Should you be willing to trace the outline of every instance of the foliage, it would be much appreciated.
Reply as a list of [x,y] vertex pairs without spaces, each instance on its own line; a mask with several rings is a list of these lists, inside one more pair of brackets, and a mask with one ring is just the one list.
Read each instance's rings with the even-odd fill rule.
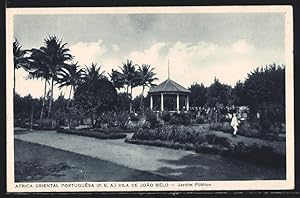
[[177,113],[173,114],[173,115],[170,120],[170,124],[181,125],[186,125],[184,126],[191,124],[191,115],[190,113],[180,112],[179,114]]
[[209,126],[210,130],[221,131],[229,133],[232,133],[233,132],[233,128],[231,127],[229,122],[224,122],[222,123],[211,123]]
[[170,112],[166,111],[162,112],[162,113],[161,117],[164,122],[169,122],[171,120],[172,116]]
[[249,73],[247,79],[245,80],[244,87],[245,91],[244,93],[247,100],[244,101],[245,104],[250,106],[250,108],[256,108],[260,104],[272,104],[285,105],[285,68],[286,67],[274,64],[266,66],[265,68],[256,68],[253,72]]
[[79,68],[80,67],[77,62],[69,65],[67,65],[59,70],[57,76],[57,84],[59,84],[58,88],[62,88],[66,86],[70,86],[69,100],[70,100],[72,88],[74,91],[80,83],[81,84],[83,80],[84,70]]
[[26,70],[28,70],[29,66],[29,61],[28,57],[26,57],[28,50],[23,50],[21,45],[20,44],[16,38],[15,41],[13,43],[13,49],[14,73],[14,94],[16,93],[15,90],[16,82],[15,84],[16,79],[16,75],[15,73],[16,69],[23,68]]
[[123,111],[128,110],[128,107],[130,103],[130,101],[127,94],[125,93],[118,93],[116,99],[115,107],[117,111]]
[[83,73],[83,80],[86,82],[92,83],[95,82],[100,79],[105,78],[104,74],[104,70],[103,72],[100,72],[101,68],[101,66],[97,66],[97,64],[93,63],[92,62],[91,66],[84,66],[86,67]]
[[170,126],[164,125],[164,126],[157,128],[153,129],[155,130],[149,129],[140,129],[134,134],[132,138],[134,139],[149,140],[156,140],[169,141],[183,143],[191,143],[202,142],[205,140],[205,136],[202,134],[206,134],[207,130],[195,130],[189,127]]
[[124,87],[125,81],[124,76],[119,71],[112,69],[111,74],[109,74],[109,76],[115,88],[119,89]]
[[117,96],[117,93],[111,82],[104,78],[100,79],[97,79],[93,81],[87,81],[79,85],[74,94],[75,104],[80,110],[86,114],[91,113],[95,113],[99,115],[104,112],[107,111],[113,110],[114,108]]
[[129,113],[126,111],[119,111],[119,112],[115,114],[115,117],[118,124],[122,129],[126,129],[127,127],[128,122],[129,118]]
[[210,85],[211,86],[207,88],[206,98],[207,96],[207,105],[211,107],[213,107],[217,105],[218,103],[224,105],[228,105],[230,104],[232,100],[231,93],[231,87],[225,84],[220,83],[218,79],[216,78],[215,77],[214,83]]
[[155,81],[159,79],[155,77],[156,73],[154,73],[154,68],[151,68],[151,65],[146,64],[142,64],[142,66],[138,66],[137,74],[138,84],[140,86],[142,86],[142,90],[140,102],[140,107],[143,111],[144,109],[144,100],[143,102],[144,97],[144,93],[145,87],[149,87],[157,85],[153,83]]
[[58,125],[66,125],[66,121],[69,117],[69,111],[67,106],[68,100],[65,99],[63,95],[60,95],[53,103],[53,116],[52,118],[57,121]]
[[139,115],[135,114],[136,113],[131,113],[130,116],[130,120],[133,121],[139,121],[140,118]]
[[275,64],[267,66],[264,68],[258,68],[251,72],[248,76],[244,84],[244,94],[247,99],[243,101],[245,105],[248,105],[252,114],[252,115],[256,115],[257,111],[260,115],[260,119],[265,121],[263,128],[269,128],[267,122],[285,122],[285,67],[278,65]]
[[60,40],[55,36],[50,36],[44,40],[45,46],[41,47],[38,49],[32,49],[31,51],[32,53],[30,58],[31,66],[30,70],[31,76],[35,76],[39,78],[39,77],[47,79],[51,79],[51,94],[49,103],[48,114],[49,119],[51,115],[52,104],[53,100],[53,91],[54,81],[57,81],[57,77],[58,73],[61,69],[67,65],[66,62],[72,60],[72,56],[69,52],[70,50],[65,47],[67,43],[62,44],[62,40]]
[[41,129],[50,129],[55,127],[51,124],[53,124],[53,120],[51,119],[44,118],[44,119],[38,121],[38,128]]
[[198,116],[198,118],[197,116],[195,122],[198,124],[204,124],[205,122],[204,118],[202,116]]
[[26,57],[26,55],[28,52],[28,50],[24,50],[23,51],[22,46],[16,38],[15,41],[13,43],[13,48],[14,64],[14,69],[25,68],[23,69],[28,69],[28,57]]
[[160,126],[160,121],[159,121],[157,116],[155,112],[150,111],[146,111],[145,113],[146,119],[150,124],[150,128],[152,128],[152,129],[157,127]]
[[276,152],[275,147],[268,144],[270,143],[263,143],[259,145],[256,143],[252,143],[248,145],[243,142],[234,142],[228,137],[219,136],[206,130],[197,130],[190,127],[178,126],[162,126],[164,127],[157,128],[153,130],[149,129],[139,129],[132,137],[132,139],[127,139],[126,142],[137,144],[142,144],[172,148],[177,149],[195,150],[196,152],[218,154],[233,157],[251,162],[257,163],[261,163],[273,166],[284,166],[285,159],[285,155],[277,150]]
[[77,135],[89,137],[92,137],[100,139],[121,139],[126,137],[127,135],[124,133],[120,133],[112,132],[112,133],[108,131],[101,131],[83,130],[77,130],[57,129],[57,132],[62,133]]
[[246,99],[244,92],[245,94],[244,85],[241,81],[238,81],[232,90],[232,94],[233,100],[234,105],[239,106],[241,106],[245,104],[244,102]]
[[207,100],[206,94],[207,90],[207,89],[201,82],[200,86],[198,83],[195,83],[191,85],[189,89],[191,91],[190,96],[190,106],[197,107],[202,107],[206,104]]
[[[119,127],[122,129],[126,129],[128,124],[129,118],[129,113],[125,111],[118,111],[120,112],[112,111],[107,111],[109,112],[104,112],[99,116],[102,124],[107,124],[108,129],[109,128],[118,126]],[[102,126],[96,125],[96,127],[100,127]]]
[[31,119],[31,113],[33,113],[33,120],[37,120],[39,118],[39,114],[41,106],[41,101],[37,99],[32,98],[32,97],[30,94],[26,96],[22,97],[20,95],[16,94],[14,96],[14,119],[15,125],[19,125],[21,126],[25,124],[25,123],[29,123]]

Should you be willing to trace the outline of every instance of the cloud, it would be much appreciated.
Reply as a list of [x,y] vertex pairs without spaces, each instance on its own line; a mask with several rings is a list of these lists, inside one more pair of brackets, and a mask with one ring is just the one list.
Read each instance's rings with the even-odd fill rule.
[[226,45],[222,45],[211,42],[200,41],[196,43],[183,42],[179,41],[172,44],[168,44],[163,42],[155,43],[147,49],[140,51],[133,51],[126,57],[139,64],[145,63],[150,64],[155,67],[155,70],[159,79],[158,84],[166,79],[167,79],[168,71],[168,59],[170,62],[170,78],[188,88],[193,82],[203,83],[206,87],[210,85],[216,76],[221,82],[234,86],[238,80],[244,80],[249,72],[258,67],[273,63],[284,64],[284,54],[274,49],[259,49],[244,39],[240,39]]
[[[121,49],[113,45],[109,49],[104,45],[102,39],[95,42],[86,43],[80,42],[75,44],[70,47],[71,53],[75,56],[75,60],[81,65],[85,64],[89,65],[92,61],[102,66],[101,70],[110,73],[112,69],[118,69],[126,59],[130,59],[136,64],[149,64],[156,69],[154,71],[159,79],[156,83],[158,84],[167,79],[168,75],[168,59],[170,63],[170,78],[188,88],[194,82],[202,83],[206,86],[210,85],[216,76],[222,82],[234,86],[238,80],[244,80],[249,72],[258,67],[275,62],[277,64],[285,64],[284,54],[282,49],[278,49],[266,48],[262,49],[257,47],[245,39],[239,39],[226,45],[222,45],[212,42],[200,41],[195,43],[178,41],[174,43],[158,42],[154,43],[146,49],[130,51],[128,53],[124,52],[120,56]],[[24,76],[24,72],[18,71],[17,78],[17,91],[24,95],[31,92],[33,96],[38,97],[42,95],[43,87],[43,83],[30,80],[21,80]],[[133,93],[134,97],[141,93],[141,88],[134,88]],[[57,89],[53,94],[57,97],[62,90]],[[33,84],[40,87],[37,89],[32,89]],[[148,89],[144,90],[146,94]]]
[[118,52],[120,49],[120,47],[118,45],[114,44],[112,45],[112,49],[114,52]]
[[79,42],[75,44],[70,46],[70,50],[72,55],[74,56],[74,60],[77,61],[78,61],[79,65],[90,65],[92,62],[95,63],[99,62],[101,56],[107,52],[107,48],[104,44],[102,40],[99,40],[95,42]]

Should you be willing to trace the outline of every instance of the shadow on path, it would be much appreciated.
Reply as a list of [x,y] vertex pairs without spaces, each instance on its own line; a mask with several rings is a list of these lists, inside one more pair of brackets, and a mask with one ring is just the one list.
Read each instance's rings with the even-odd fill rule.
[[[285,168],[278,168],[268,167],[256,165],[238,160],[218,155],[196,154],[192,154],[183,157],[178,160],[160,160],[167,164],[176,165],[174,166],[163,167],[156,171],[156,172],[170,177],[176,180],[183,178],[187,180],[200,180],[205,181],[224,180],[281,180],[285,179]],[[180,168],[169,168],[171,167],[175,167],[177,166]]]

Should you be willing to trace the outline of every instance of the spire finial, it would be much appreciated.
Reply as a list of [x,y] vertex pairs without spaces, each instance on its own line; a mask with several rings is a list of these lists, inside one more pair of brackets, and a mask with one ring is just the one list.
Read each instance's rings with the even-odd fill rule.
[[168,60],[168,79],[170,79],[170,75],[169,62],[169,58]]

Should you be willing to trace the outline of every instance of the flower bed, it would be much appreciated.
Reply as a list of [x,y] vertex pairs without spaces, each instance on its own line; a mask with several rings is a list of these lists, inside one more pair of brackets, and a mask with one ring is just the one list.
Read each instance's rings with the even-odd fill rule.
[[85,130],[81,130],[63,129],[57,129],[57,132],[60,133],[70,134],[84,136],[88,137],[92,137],[100,139],[121,139],[126,137],[127,135],[125,133],[109,132],[99,131]]
[[224,155],[259,164],[264,164],[274,166],[285,166],[285,152],[278,152],[278,150],[273,147],[277,145],[268,145],[269,142],[261,143],[264,140],[260,140],[260,144],[251,142],[246,142],[234,140],[228,137],[224,137],[205,129],[201,130],[189,127],[164,126],[153,130],[147,129],[142,129],[136,132],[132,137],[132,139],[125,139],[126,143],[140,144],[178,149],[191,150],[200,153],[206,153]]
[[[273,133],[267,132],[269,133],[263,133],[254,127],[249,123],[248,122],[244,122],[239,126],[237,134],[240,135],[247,137],[256,138],[274,141],[272,140],[279,141],[285,141],[285,137],[279,137],[277,133]],[[209,128],[210,130],[221,131],[225,133],[229,133],[232,134],[233,132],[233,128],[231,127],[229,122],[224,122],[222,123],[213,123],[209,125]]]

